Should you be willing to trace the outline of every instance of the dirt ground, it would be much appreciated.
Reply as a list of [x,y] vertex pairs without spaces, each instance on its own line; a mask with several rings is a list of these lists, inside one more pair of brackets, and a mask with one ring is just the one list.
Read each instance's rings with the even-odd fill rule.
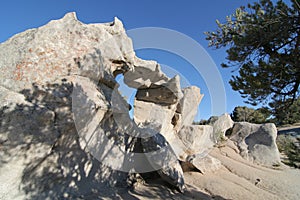
[[184,172],[187,190],[182,194],[165,186],[163,186],[159,183],[146,185],[140,184],[130,191],[120,195],[120,199],[201,199],[205,200],[210,199],[224,199],[245,200],[272,199],[272,200],[281,199],[296,200],[300,199],[300,170],[291,168],[284,165],[274,167],[273,169],[264,167],[247,161],[240,156],[232,145],[225,145],[225,146],[213,149],[210,154],[212,156],[218,159],[222,162],[222,168],[216,171],[204,174],[197,172]]

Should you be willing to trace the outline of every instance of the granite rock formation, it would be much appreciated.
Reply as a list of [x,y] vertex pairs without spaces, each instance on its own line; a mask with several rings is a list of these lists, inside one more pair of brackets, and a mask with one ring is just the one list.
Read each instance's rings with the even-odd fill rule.
[[253,124],[246,122],[236,122],[233,127],[230,139],[236,143],[241,155],[245,158],[249,160],[263,165],[270,166],[275,166],[280,164],[280,154],[276,144],[277,130],[275,125],[271,123],[263,124]]
[[[114,194],[115,188],[125,188],[134,185],[136,173],[154,172],[182,193],[185,187],[182,165],[191,165],[204,173],[218,170],[221,166],[220,161],[208,154],[215,144],[214,134],[219,131],[223,135],[233,125],[230,117],[226,115],[213,125],[192,125],[199,104],[203,96],[195,85],[182,90],[178,76],[169,78],[162,71],[156,61],[147,61],[136,57],[131,40],[127,35],[122,23],[119,19],[115,18],[113,22],[100,24],[85,24],[76,19],[75,13],[68,13],[62,19],[54,20],[43,26],[16,35],[0,45],[0,180],[7,180],[1,185],[0,197],[7,199],[75,199],[118,198]],[[250,157],[257,161],[262,161],[261,152],[270,155],[264,165],[278,161],[278,155],[273,153],[277,148],[273,141],[276,135],[273,125],[264,125],[260,126],[236,123],[231,139],[236,142],[243,155]],[[115,78],[120,74],[124,75],[124,83],[137,90],[134,103],[134,117],[133,121],[129,114],[130,107],[119,91],[119,85]],[[261,140],[254,139],[262,131]]]
[[[194,87],[181,90],[179,77],[169,78],[160,69],[159,64],[154,61],[145,61],[136,57],[133,48],[131,39],[127,37],[125,30],[120,20],[116,18],[113,23],[95,24],[85,24],[77,20],[75,13],[68,13],[61,19],[52,21],[41,27],[29,30],[16,35],[0,45],[1,130],[0,135],[2,152],[1,161],[3,169],[17,161],[19,166],[14,169],[16,175],[11,180],[15,186],[22,188],[23,195],[40,196],[51,196],[51,191],[61,191],[54,196],[64,195],[63,191],[67,191],[70,198],[80,194],[99,190],[104,186],[128,185],[131,172],[140,173],[151,171],[157,171],[160,176],[183,192],[184,186],[183,173],[174,150],[176,143],[181,144],[181,139],[175,134],[185,125],[190,125],[194,117],[193,108],[199,104],[202,97],[198,88]],[[119,86],[115,78],[119,74],[123,74],[125,83],[129,86],[137,89],[135,101],[135,121],[131,120],[128,112],[129,106],[118,90]],[[175,143],[167,142],[171,134],[176,138]],[[152,151],[161,153],[157,162]],[[194,102],[188,105],[192,97]],[[158,124],[155,129],[153,124]]]

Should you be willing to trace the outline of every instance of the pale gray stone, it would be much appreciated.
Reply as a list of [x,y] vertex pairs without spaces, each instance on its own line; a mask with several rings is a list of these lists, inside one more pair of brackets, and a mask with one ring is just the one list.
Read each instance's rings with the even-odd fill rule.
[[202,156],[205,157],[213,147],[215,143],[214,144],[213,135],[213,127],[209,125],[191,125],[189,126],[184,126],[177,134],[179,139],[181,139],[176,143],[182,142],[183,145],[178,145],[175,143],[172,145],[177,146],[182,146],[183,148],[180,152],[178,156],[180,160],[184,161],[188,161],[186,159],[190,156],[198,154],[204,155]]
[[220,169],[222,165],[221,166],[221,162],[217,159],[209,155],[208,155],[204,157],[200,154],[196,154],[196,155],[191,156],[188,158],[188,162],[190,162],[196,169],[200,170],[200,172],[204,174],[208,172],[214,172]]
[[[173,129],[172,121],[178,101],[182,98],[182,94],[178,76],[171,79],[164,74],[156,62],[141,60],[135,56],[131,39],[128,37],[121,21],[116,18],[112,23],[98,24],[85,24],[77,20],[75,13],[68,13],[62,19],[54,20],[43,26],[16,35],[0,45],[0,138],[1,142],[0,171],[5,170],[7,174],[14,173],[5,186],[14,190],[2,195],[14,200],[15,195],[20,195],[25,199],[85,198],[90,193],[104,194],[102,190],[109,191],[108,186],[127,186],[128,171],[142,169],[135,166],[135,162],[139,162],[141,158],[134,154],[137,149],[135,140],[143,135],[142,129],[131,119],[128,112],[129,106],[118,91],[118,85],[115,78],[121,72],[124,76],[124,81],[131,87],[139,89],[151,90],[149,98],[141,92],[139,103],[154,103],[148,107],[163,111],[159,112],[168,119],[160,122],[163,133]],[[175,186],[181,191],[184,187],[183,174],[177,159],[170,145],[165,145],[169,148],[162,148],[166,155],[174,154],[175,162],[164,165],[160,169],[156,168],[164,179]],[[159,131],[156,137],[150,142],[143,139],[144,147],[154,148],[163,143],[168,144]],[[145,122],[142,111],[136,118],[141,122]],[[142,147],[143,154],[148,153]],[[16,191],[20,188],[24,193]],[[160,106],[165,102],[165,107]],[[148,160],[154,159],[150,156]],[[3,177],[1,172],[1,181]]]
[[181,98],[179,103],[177,107],[177,113],[180,113],[181,117],[180,118],[180,122],[176,124],[179,124],[178,130],[183,126],[187,125],[191,125],[193,122],[198,110],[198,106],[200,103],[204,95],[202,94],[200,94],[200,90],[198,87],[192,86],[191,87],[185,88],[183,90],[183,98]]
[[135,57],[134,62],[134,68],[129,69],[124,75],[124,82],[130,87],[132,87],[138,89],[142,89],[149,88],[152,84],[159,85],[166,84],[169,79],[161,70],[160,66],[157,62],[153,61],[146,61]]
[[261,124],[253,124],[246,122],[235,122],[230,139],[236,143],[239,149],[242,156],[247,159],[264,165],[269,166],[280,164],[280,154],[277,147],[276,143],[277,131],[276,127],[273,123]]
[[142,89],[138,89],[137,92],[135,99],[139,101],[152,102],[161,105],[169,105],[176,104],[178,101],[183,96],[181,91],[180,84],[179,76],[175,76],[175,77],[171,79],[167,82],[160,85],[157,85],[153,84],[148,88]]
[[214,132],[214,136],[217,143],[217,140],[224,139],[226,138],[225,133],[226,135],[226,131],[233,127],[234,123],[234,121],[233,121],[228,113],[226,113],[218,117],[217,118],[211,125],[213,126]]

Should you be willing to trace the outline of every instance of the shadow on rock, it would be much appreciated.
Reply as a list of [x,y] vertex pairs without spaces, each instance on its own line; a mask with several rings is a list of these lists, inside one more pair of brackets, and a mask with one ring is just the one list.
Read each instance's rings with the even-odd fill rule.
[[[32,90],[24,90],[20,92],[26,97],[0,109],[0,121],[1,161],[0,167],[7,166],[16,169],[19,176],[15,177],[14,181],[25,194],[27,198],[32,199],[51,198],[49,199],[76,198],[91,199],[107,197],[117,199],[121,199],[114,187],[124,188],[128,187],[128,173],[111,170],[109,167],[104,166],[81,148],[79,142],[79,137],[76,130],[71,110],[72,106],[72,100],[71,96],[73,85],[64,78],[61,82],[44,86],[39,86],[33,85]],[[21,95],[17,93],[11,92],[10,96]],[[17,167],[15,163],[19,163]]]

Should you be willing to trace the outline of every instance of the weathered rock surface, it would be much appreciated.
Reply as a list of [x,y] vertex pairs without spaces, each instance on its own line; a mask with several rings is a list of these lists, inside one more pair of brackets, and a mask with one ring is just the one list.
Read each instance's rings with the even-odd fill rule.
[[175,76],[175,77],[167,82],[160,85],[151,84],[150,87],[146,88],[139,88],[135,97],[137,101],[151,102],[162,105],[170,105],[175,104],[179,101],[178,100],[182,98],[182,94],[180,85],[180,81],[179,76]]
[[190,125],[194,122],[194,119],[196,115],[198,110],[196,109],[200,103],[204,95],[202,94],[200,94],[200,90],[198,87],[192,86],[183,89],[183,98],[181,98],[179,103],[177,107],[176,113],[180,114],[180,121],[176,123],[178,127],[177,129],[179,130],[183,127],[181,126]]
[[173,126],[171,123],[173,117],[176,109],[176,104],[170,105],[162,105],[151,102],[147,102],[143,101],[135,100],[134,105],[134,120],[137,124],[149,122],[153,123],[158,124],[161,126],[157,127],[157,131],[165,136],[167,134],[173,131]]
[[116,18],[113,23],[88,25],[82,23],[76,19],[75,13],[70,13],[60,20],[54,20],[43,26],[36,29],[32,29],[16,35],[1,45],[0,58],[0,71],[1,77],[0,84],[5,87],[14,91],[19,91],[25,88],[31,87],[33,83],[43,84],[53,82],[59,77],[81,74],[83,76],[90,76],[88,78],[100,80],[104,78],[108,81],[112,76],[113,72],[119,70],[124,70],[125,66],[134,63],[135,57],[131,41],[127,36],[121,22]]
[[134,69],[129,69],[124,75],[124,82],[130,87],[139,89],[148,88],[153,84],[154,85],[161,85],[166,83],[170,80],[161,70],[160,66],[157,62],[153,61],[146,61],[135,57],[134,62]]
[[219,147],[210,152],[210,156],[211,156],[217,159],[221,162],[221,168],[217,171],[202,173],[193,172],[185,173],[185,178],[187,185],[198,188],[199,190],[203,189],[217,199],[253,199],[257,200],[262,199],[292,199],[294,200],[299,199],[300,195],[299,187],[298,186],[300,182],[300,170],[283,167],[275,168],[267,168],[246,160],[235,151],[235,148],[231,148],[225,143],[223,147]]
[[[177,133],[178,137],[183,144],[182,146],[184,147],[178,156],[180,160],[184,161],[188,161],[187,160],[188,157],[194,155],[199,154],[203,155],[202,158],[205,157],[212,148],[215,143],[214,144],[213,137],[213,127],[208,125],[191,125],[189,126],[185,126]],[[176,146],[180,146],[178,145],[173,145]]]
[[[146,161],[151,162],[151,156],[141,158],[138,153],[146,154],[146,148],[137,148],[136,138],[140,137],[142,129],[129,117],[128,104],[118,92],[118,85],[115,78],[121,72],[124,76],[124,81],[130,86],[140,90],[137,97],[141,103],[154,101],[155,106],[163,103],[174,107],[170,121],[159,122],[164,128],[171,123],[178,102],[182,97],[178,76],[170,79],[160,70],[160,66],[155,61],[144,61],[135,56],[131,40],[127,36],[122,24],[116,17],[113,23],[101,24],[84,24],[77,20],[74,13],[69,13],[63,19],[50,21],[47,25],[18,34],[0,45],[0,104],[1,108],[0,117],[1,161],[0,168],[2,181],[3,173],[15,173],[13,177],[0,185],[5,188],[15,188],[0,195],[11,199],[16,197],[33,199],[48,198],[84,198],[92,194],[101,194],[103,198],[109,190],[108,186],[127,186],[129,171],[139,172],[144,169],[135,166],[139,161],[145,165]],[[180,190],[184,188],[183,173],[177,160],[171,165],[158,169],[161,176]],[[161,134],[157,132],[156,139],[151,142],[142,141],[147,148],[155,147],[163,142],[168,144]],[[165,152],[174,153],[170,147]]]
[[231,118],[229,114],[226,113],[218,117],[217,118],[212,124],[214,131],[214,135],[216,139],[217,140],[221,138],[226,138],[225,134],[227,130],[233,127],[234,123],[234,122]]
[[152,86],[149,88],[138,89],[134,104],[134,121],[139,124],[148,123],[160,124],[159,125],[156,130],[164,136],[180,160],[185,161],[187,156],[193,155],[197,153],[201,153],[210,149],[213,145],[212,139],[213,137],[212,127],[196,126],[191,126],[197,113],[197,108],[203,96],[200,92],[200,89],[194,86],[185,88],[181,91],[178,77],[175,77],[166,84],[162,84],[162,87]]
[[[134,181],[131,172],[138,173],[155,171],[166,181],[182,192],[186,187],[182,168],[178,160],[192,165],[205,174],[215,173],[224,166],[230,170],[227,160],[219,155],[208,155],[214,144],[214,134],[219,131],[224,136],[226,130],[233,125],[228,115],[221,116],[212,126],[202,126],[192,125],[199,104],[203,96],[197,86],[181,89],[179,77],[168,78],[155,61],[148,61],[136,58],[131,41],[127,36],[122,24],[116,17],[113,23],[99,24],[84,24],[77,20],[74,13],[69,13],[63,19],[51,21],[44,26],[26,31],[15,36],[0,45],[0,199],[136,199],[148,193],[135,194],[129,193],[127,187],[132,185]],[[276,133],[273,125],[259,125],[236,123],[231,138],[237,145],[234,149],[245,157],[268,166],[278,162],[278,151],[275,143]],[[117,90],[119,86],[115,79],[118,74],[123,74],[125,83],[129,86],[137,89],[134,107],[134,121],[129,117],[128,104]],[[189,184],[187,196],[178,193],[178,199],[203,198],[210,198],[210,195],[198,191],[208,191],[215,195],[220,193],[209,187],[215,184],[197,189],[197,194],[192,193]],[[162,194],[169,189],[164,188],[163,192],[156,196],[167,198],[175,196]],[[267,198],[275,195],[265,192]],[[226,193],[225,197],[232,197]],[[201,186],[202,182],[195,187]]]
[[103,165],[97,160],[89,155],[80,147],[77,133],[72,114],[72,101],[71,97],[72,91],[72,86],[71,82],[59,80],[45,86],[37,86],[32,90],[25,89],[18,93],[10,91],[10,99],[6,99],[11,103],[6,107],[1,107],[0,119],[1,155],[0,169],[1,189],[2,187],[0,196],[6,199],[32,199],[51,198],[49,199],[75,198],[80,196],[84,197],[94,192],[99,193],[104,192],[103,195],[109,190],[109,185],[126,184],[127,174],[123,172],[114,171],[110,167]]
[[209,172],[213,172],[219,170],[221,167],[221,162],[217,159],[209,155],[204,157],[200,154],[201,155],[197,154],[193,156],[189,158],[188,157],[188,161],[197,169],[201,171],[200,172],[204,174]]
[[[184,182],[184,177],[183,172],[176,155],[166,139],[160,134],[157,134],[153,125],[147,125],[143,124],[143,133],[147,132],[150,136],[141,138],[141,142],[144,155],[149,163],[153,170],[148,171],[152,171],[156,170],[161,177],[166,181],[177,188],[180,192],[184,192],[185,187]],[[144,169],[145,163],[142,163]]]
[[236,142],[242,156],[247,159],[264,165],[269,166],[280,164],[280,155],[276,144],[277,130],[275,125],[271,123],[265,124],[253,124],[246,122],[235,122],[230,139],[235,142]]
[[[220,161],[221,165],[219,169],[215,171],[207,171],[204,173],[200,173],[196,170],[190,171],[184,173],[186,185],[186,192],[182,194],[170,191],[169,189],[159,184],[150,188],[141,184],[132,192],[128,193],[139,199],[170,199],[168,198],[179,200],[184,199],[188,200],[193,199],[209,200],[214,199],[239,199],[252,200],[269,199],[274,200],[287,199],[296,200],[300,198],[299,183],[300,185],[300,173],[298,169],[292,169],[284,166],[269,168],[254,163],[246,160],[239,154],[237,148],[229,138],[223,146],[215,147],[208,155]],[[147,198],[143,198],[143,194],[147,194]]]
[[155,124],[159,124],[155,130],[164,136],[175,153],[178,159],[185,162],[187,157],[196,154],[207,154],[214,144],[213,139],[213,128],[210,126],[197,126],[191,125],[197,112],[197,108],[203,96],[200,93],[200,89],[196,87],[190,87],[186,88],[181,91],[178,77],[175,77],[165,84],[162,84],[162,87],[152,86],[149,88],[138,89],[134,104],[134,121],[140,124],[150,123]]

